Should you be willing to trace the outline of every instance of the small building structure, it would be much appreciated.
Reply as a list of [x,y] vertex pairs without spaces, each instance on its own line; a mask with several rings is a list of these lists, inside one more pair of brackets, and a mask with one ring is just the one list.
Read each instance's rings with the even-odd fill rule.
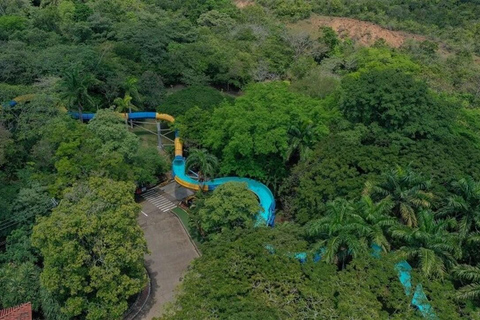
[[0,320],[32,320],[32,307],[30,302],[29,302],[18,306],[9,308],[2,310],[0,310]]

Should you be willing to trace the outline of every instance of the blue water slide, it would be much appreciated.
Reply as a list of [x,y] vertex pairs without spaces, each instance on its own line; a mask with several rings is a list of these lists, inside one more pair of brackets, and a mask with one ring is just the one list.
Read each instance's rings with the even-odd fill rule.
[[[267,186],[253,179],[237,177],[223,177],[207,181],[201,184],[204,188],[208,188],[209,192],[221,185],[230,182],[237,182],[246,183],[249,190],[256,194],[259,200],[261,208],[262,208],[257,216],[257,223],[265,224],[273,227],[275,216],[275,206],[276,206],[273,194]],[[172,165],[172,170],[175,178],[181,180],[184,185],[192,184],[193,185],[199,185],[199,181],[188,175],[185,165],[185,159],[180,156],[176,156]]]

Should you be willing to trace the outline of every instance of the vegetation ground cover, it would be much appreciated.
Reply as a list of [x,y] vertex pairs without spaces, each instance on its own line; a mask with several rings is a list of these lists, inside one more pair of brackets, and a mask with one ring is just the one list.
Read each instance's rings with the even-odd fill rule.
[[[30,300],[37,319],[117,319],[128,306],[127,300],[140,291],[146,281],[141,271],[146,244],[135,220],[139,210],[132,195],[136,185],[150,184],[171,168],[168,160],[129,131],[117,112],[169,110],[177,119],[173,128],[181,131],[189,166],[205,180],[222,175],[249,176],[269,186],[278,201],[277,226],[273,229],[252,227],[259,205],[242,184],[227,185],[211,193],[199,193],[187,219],[191,232],[201,244],[202,254],[192,265],[165,319],[227,318],[300,319],[310,318],[413,319],[421,318],[402,289],[393,265],[404,258],[413,266],[414,285],[421,283],[439,319],[479,318],[479,271],[480,145],[479,135],[480,70],[475,60],[479,52],[479,4],[475,1],[321,1],[259,0],[239,8],[231,1],[90,0],[30,1],[0,1],[0,204],[0,268],[0,308],[7,308]],[[380,39],[367,46],[324,25],[310,33],[289,26],[314,14],[366,20],[386,28],[422,35],[395,48]],[[299,264],[292,252],[323,252],[321,262]],[[84,124],[70,118],[66,112],[96,112],[96,119]],[[35,95],[10,108],[8,101],[26,93]],[[382,259],[371,258],[371,244],[380,245]],[[274,246],[276,255],[269,252],[267,245]]]

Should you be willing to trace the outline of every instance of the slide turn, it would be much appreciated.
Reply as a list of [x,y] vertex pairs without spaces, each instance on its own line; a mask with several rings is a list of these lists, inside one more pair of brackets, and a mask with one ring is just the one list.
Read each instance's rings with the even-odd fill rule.
[[[247,184],[248,189],[254,193],[258,198],[262,209],[257,216],[257,223],[273,226],[275,217],[275,200],[273,194],[267,186],[253,179],[236,177],[228,177],[216,178],[209,181],[200,182],[186,173],[188,172],[185,163],[185,159],[183,156],[183,146],[178,131],[176,131],[174,143],[175,147],[175,157],[172,164],[172,170],[175,181],[180,185],[193,190],[197,191],[201,189],[205,191],[210,191],[223,184],[229,182],[242,182]],[[134,112],[132,113],[123,113],[122,116],[125,119],[130,120],[151,119],[162,120],[174,123],[175,119],[171,115],[153,112]],[[87,121],[92,119],[96,114],[86,113],[82,115],[82,119]],[[78,118],[79,114],[72,113],[73,117]]]
[[[175,147],[175,157],[172,164],[172,171],[176,182],[185,187],[194,190],[199,190],[210,191],[223,184],[229,182],[243,182],[247,184],[249,190],[256,194],[262,208],[257,216],[257,223],[273,226],[275,217],[275,200],[273,195],[269,188],[263,184],[253,179],[236,177],[224,177],[215,179],[201,183],[187,174],[185,159],[183,156],[183,145],[180,139],[178,131],[176,131],[174,143]],[[421,284],[417,285],[412,295],[411,272],[412,268],[405,260],[395,265],[398,276],[407,296],[412,296],[411,304],[415,306],[426,319],[438,319],[428,301]],[[174,123],[175,119],[171,115],[153,112],[121,113],[123,119],[132,120],[151,119],[162,120]],[[9,102],[9,106],[13,107],[18,103],[28,101],[32,99],[33,95],[27,95],[16,98]],[[292,255],[302,263],[307,261],[307,254],[303,252]],[[82,114],[82,120],[87,121],[91,120],[96,115],[92,113]],[[381,248],[374,245],[372,255],[375,257],[380,257]],[[318,262],[321,258],[321,252],[314,255],[313,261]],[[79,113],[71,113],[72,117],[79,119]],[[274,253],[274,249],[267,245],[266,247],[269,252]]]

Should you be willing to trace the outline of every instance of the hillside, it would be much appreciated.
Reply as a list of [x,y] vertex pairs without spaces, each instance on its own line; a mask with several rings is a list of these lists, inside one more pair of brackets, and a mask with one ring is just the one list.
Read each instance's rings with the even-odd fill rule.
[[123,318],[132,305],[143,307],[144,318],[160,316],[162,320],[217,319],[449,319],[480,319],[480,258],[478,254],[480,218],[480,69],[476,62],[480,53],[480,4],[475,0],[325,0],[216,0],[153,1],[149,0],[0,1],[0,310],[30,302],[35,320],[110,320]]

